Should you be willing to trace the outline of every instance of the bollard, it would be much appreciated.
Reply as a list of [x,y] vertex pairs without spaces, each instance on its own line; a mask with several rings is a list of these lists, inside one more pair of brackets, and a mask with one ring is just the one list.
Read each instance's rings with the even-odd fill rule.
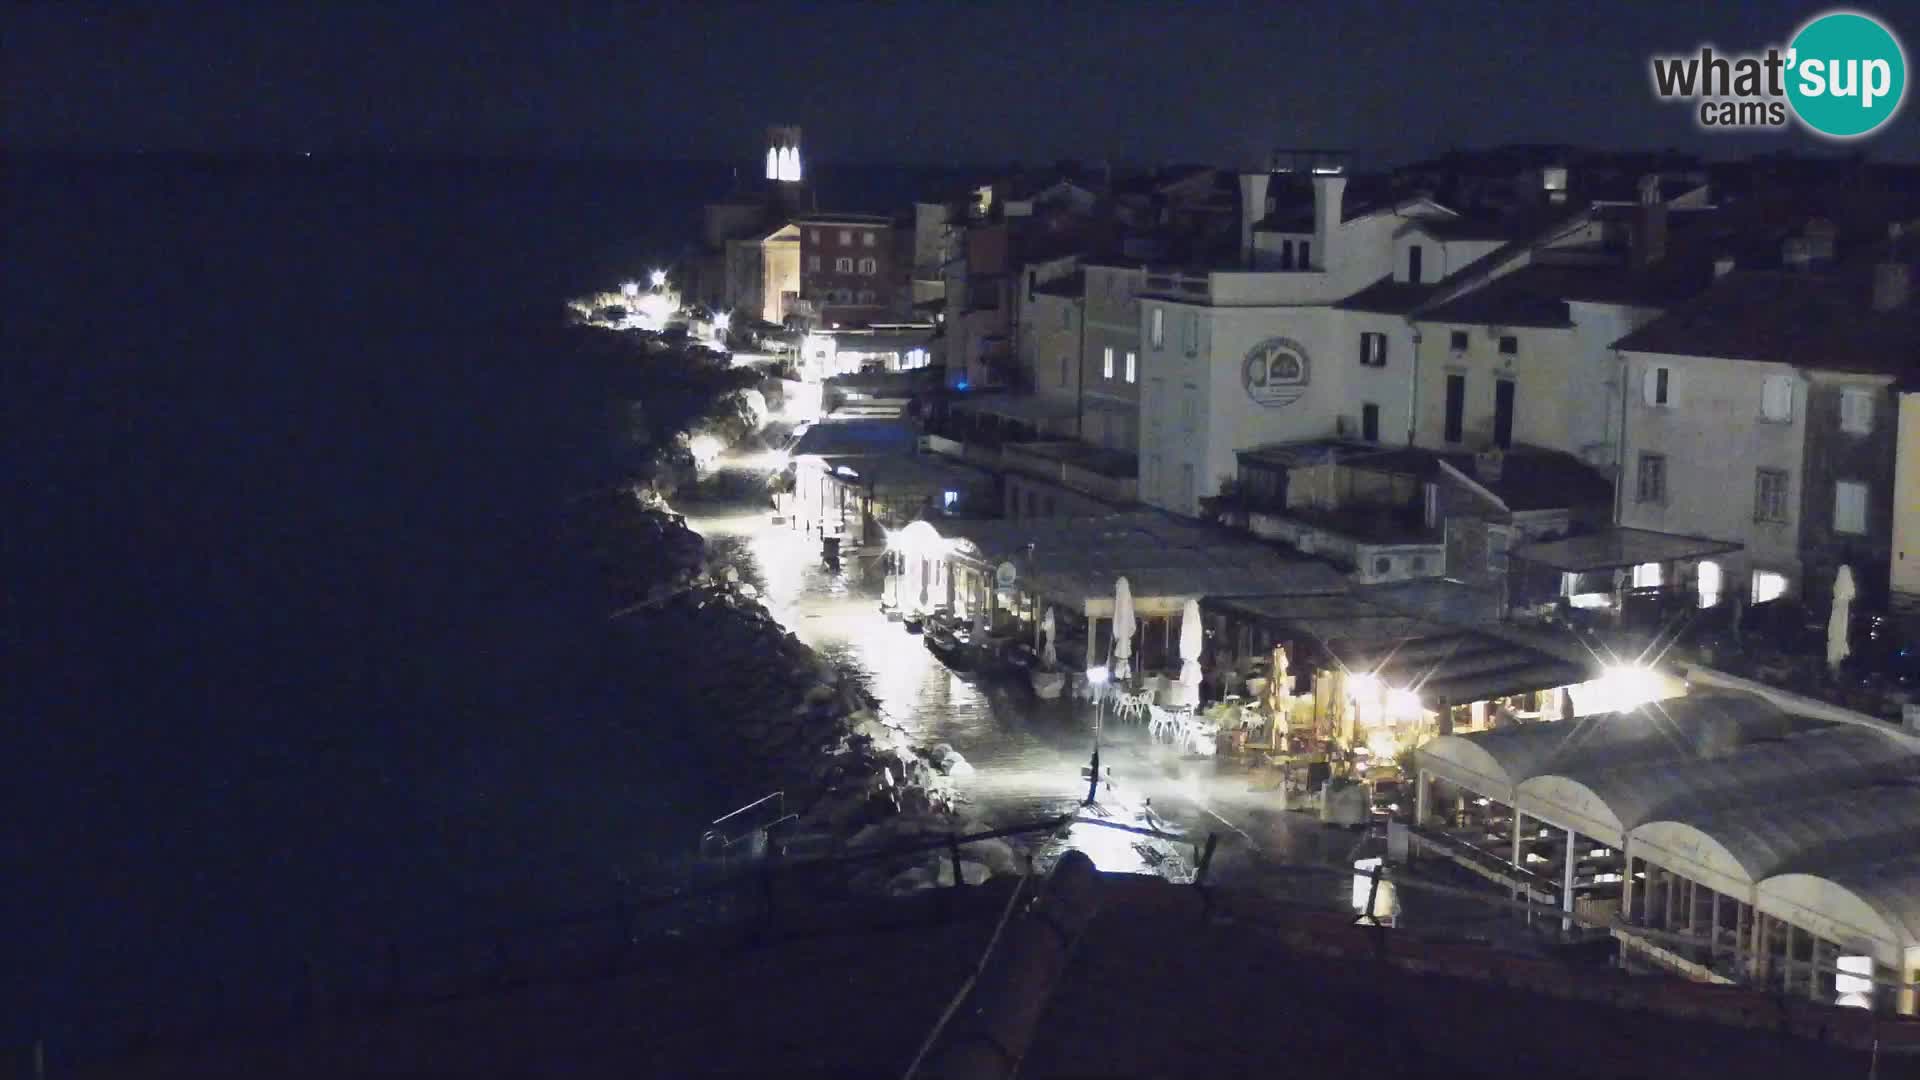
[[942,1045],[936,1047],[918,1076],[940,1080],[1005,1080],[1015,1074],[1029,1047],[1039,1020],[1067,964],[1072,947],[1099,911],[1099,874],[1086,854],[1070,850],[1058,860],[1043,893],[1007,931],[1007,935],[982,971],[958,1028]]

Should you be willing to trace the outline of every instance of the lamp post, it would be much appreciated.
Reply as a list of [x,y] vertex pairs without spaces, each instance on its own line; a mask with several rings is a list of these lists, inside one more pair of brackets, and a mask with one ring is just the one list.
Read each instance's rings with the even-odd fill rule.
[[1100,777],[1100,735],[1105,696],[1104,688],[1109,679],[1109,669],[1103,665],[1089,668],[1087,672],[1088,683],[1092,689],[1096,708],[1093,727],[1094,743],[1091,757],[1088,793],[1084,805],[1092,806],[1096,801]]

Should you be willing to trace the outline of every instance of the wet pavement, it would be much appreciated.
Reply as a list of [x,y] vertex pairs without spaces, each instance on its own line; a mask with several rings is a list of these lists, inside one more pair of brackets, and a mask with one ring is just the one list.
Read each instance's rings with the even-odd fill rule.
[[[823,565],[818,540],[775,521],[767,503],[751,494],[754,484],[736,476],[733,497],[677,498],[674,505],[707,540],[711,568],[732,567],[758,591],[771,612],[806,644],[863,679],[885,713],[922,745],[949,743],[977,772],[960,784],[966,814],[996,828],[1072,813],[1087,795],[1082,771],[1093,749],[1093,708],[1084,702],[1038,700],[1022,682],[952,672],[914,635],[880,611],[879,552],[845,554],[838,572]],[[1042,853],[1042,858],[1068,846],[1086,851],[1102,869],[1189,879],[1197,851],[1211,834],[1219,839],[1208,879],[1224,884],[1246,883],[1322,906],[1347,904],[1351,894],[1351,878],[1298,871],[1299,864],[1350,868],[1365,842],[1360,832],[1331,828],[1282,808],[1277,773],[1226,758],[1193,756],[1147,738],[1144,725],[1116,723],[1108,714],[1101,728],[1101,765],[1111,778],[1092,814],[1136,826],[1149,823],[1182,839],[1169,841],[1079,823]]]

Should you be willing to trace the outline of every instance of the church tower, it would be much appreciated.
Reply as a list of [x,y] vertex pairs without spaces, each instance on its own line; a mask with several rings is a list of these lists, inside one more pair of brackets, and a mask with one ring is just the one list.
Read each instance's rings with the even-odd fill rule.
[[800,149],[801,129],[795,126],[773,126],[768,128],[765,176],[767,180],[782,184],[798,184],[803,182],[804,176]]

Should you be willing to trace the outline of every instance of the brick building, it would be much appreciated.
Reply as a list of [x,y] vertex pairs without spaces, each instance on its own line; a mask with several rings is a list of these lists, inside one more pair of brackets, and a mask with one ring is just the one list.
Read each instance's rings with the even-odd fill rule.
[[814,318],[824,326],[852,327],[884,320],[894,303],[896,246],[890,217],[853,214],[815,214],[800,219],[800,293]]

